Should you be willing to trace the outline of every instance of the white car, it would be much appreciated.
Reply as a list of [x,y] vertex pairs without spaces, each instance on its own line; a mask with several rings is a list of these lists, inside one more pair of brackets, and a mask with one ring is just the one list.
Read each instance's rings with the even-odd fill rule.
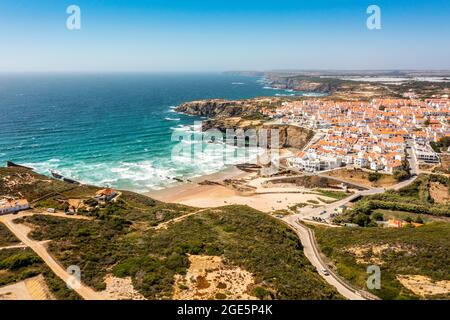
[[320,271],[322,271],[323,275],[328,276],[330,275],[327,269],[324,268]]

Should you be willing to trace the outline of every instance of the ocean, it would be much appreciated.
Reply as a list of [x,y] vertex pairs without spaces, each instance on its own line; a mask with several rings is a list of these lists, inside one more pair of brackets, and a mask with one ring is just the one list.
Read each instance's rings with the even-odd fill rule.
[[[290,91],[269,89],[260,78],[216,73],[180,74],[171,73],[159,74],[0,74],[0,162],[2,166],[9,160],[32,167],[38,172],[48,175],[51,170],[80,181],[101,186],[108,186],[140,192],[161,189],[175,182],[174,178],[187,179],[219,171],[232,164],[219,162],[215,155],[203,155],[193,161],[189,159],[174,161],[172,154],[173,147],[183,142],[170,140],[174,132],[192,132],[194,122],[203,119],[175,113],[173,109],[177,104],[193,100],[214,98],[235,99],[250,98],[259,96],[292,95]],[[233,163],[239,163],[242,159],[236,158]]]

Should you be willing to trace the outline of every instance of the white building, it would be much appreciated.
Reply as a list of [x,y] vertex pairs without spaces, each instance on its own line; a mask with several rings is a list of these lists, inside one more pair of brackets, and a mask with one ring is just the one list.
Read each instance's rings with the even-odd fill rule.
[[1,199],[0,202],[0,215],[18,212],[19,211],[29,209],[29,204],[27,200],[25,199],[14,200],[10,199]]

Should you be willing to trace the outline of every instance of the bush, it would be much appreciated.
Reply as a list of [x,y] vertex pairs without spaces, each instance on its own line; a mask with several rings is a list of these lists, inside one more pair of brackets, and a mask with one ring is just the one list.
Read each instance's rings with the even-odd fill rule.
[[32,265],[39,262],[40,260],[35,254],[25,252],[27,253],[18,253],[10,256],[0,261],[0,269],[4,269],[15,270]]
[[410,178],[410,175],[406,170],[402,169],[397,169],[399,170],[395,170],[393,174],[395,179],[399,182],[406,180]]
[[267,298],[269,296],[269,292],[265,289],[261,287],[256,287],[254,290],[254,294],[257,298],[262,299]]
[[362,227],[368,226],[368,225],[371,221],[370,217],[362,212],[354,217],[353,222],[357,224]]
[[424,222],[421,216],[417,216],[414,221],[417,223],[423,224]]
[[371,172],[373,173],[369,173],[368,178],[369,181],[372,182],[378,181],[381,177],[382,175],[380,173],[376,172]]
[[384,216],[383,213],[379,212],[375,212],[372,214],[372,218],[377,221],[382,221],[384,220]]

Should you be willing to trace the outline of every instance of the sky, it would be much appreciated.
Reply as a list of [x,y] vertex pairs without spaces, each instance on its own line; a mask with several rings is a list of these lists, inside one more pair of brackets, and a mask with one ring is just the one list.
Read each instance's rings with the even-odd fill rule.
[[[310,69],[450,69],[450,0],[416,0],[294,0],[146,0],[38,0],[0,0],[0,72],[94,71],[111,72],[137,71],[141,72],[166,71],[173,72],[247,70]],[[365,24],[369,15],[366,11],[369,5],[378,5],[381,10],[381,29],[369,30]],[[69,5],[77,5],[81,12],[81,30],[69,30],[65,24],[70,15],[65,11]]]

